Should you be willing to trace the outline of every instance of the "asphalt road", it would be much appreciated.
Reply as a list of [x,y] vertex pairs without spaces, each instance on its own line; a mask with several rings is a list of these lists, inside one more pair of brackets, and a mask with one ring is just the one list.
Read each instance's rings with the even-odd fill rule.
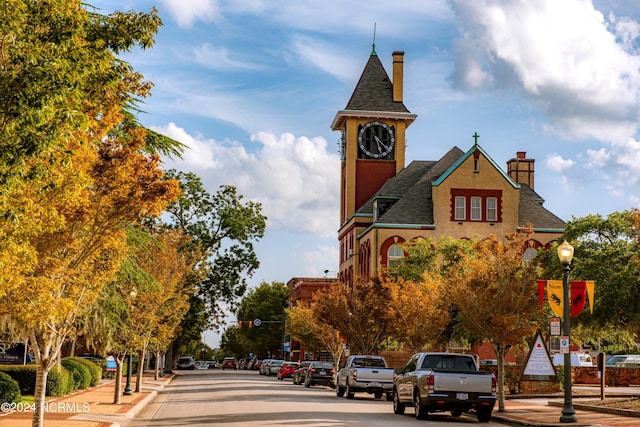
[[179,371],[179,375],[133,420],[127,423],[126,427],[177,426],[207,426],[214,425],[237,426],[367,426],[436,426],[457,427],[474,425],[491,426],[502,425],[494,422],[480,424],[474,416],[466,414],[456,418],[447,413],[429,415],[429,419],[424,421],[415,420],[413,408],[407,408],[405,415],[393,415],[392,403],[385,400],[375,400],[372,395],[356,394],[354,401],[336,397],[334,389],[322,386],[306,387],[292,384],[291,378],[280,381],[273,377],[260,376],[256,371],[216,370]]

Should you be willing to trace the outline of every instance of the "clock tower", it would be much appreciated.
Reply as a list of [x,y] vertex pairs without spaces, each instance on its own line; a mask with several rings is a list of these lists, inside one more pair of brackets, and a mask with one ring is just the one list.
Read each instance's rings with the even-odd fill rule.
[[372,217],[361,217],[357,215],[359,209],[391,178],[404,168],[405,156],[405,138],[406,128],[417,118],[403,104],[403,68],[404,52],[393,52],[393,81],[391,81],[375,51],[375,46],[372,52],[346,108],[337,113],[331,125],[332,130],[341,132],[340,228],[339,232],[340,248],[340,278],[344,283],[353,280],[354,271],[358,271],[356,235],[374,221]]

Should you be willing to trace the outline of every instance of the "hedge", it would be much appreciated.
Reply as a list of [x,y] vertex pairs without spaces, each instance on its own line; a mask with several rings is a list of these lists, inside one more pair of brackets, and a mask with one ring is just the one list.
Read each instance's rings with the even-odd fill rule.
[[3,372],[0,372],[0,403],[20,403],[22,399],[19,386],[17,382],[7,374]]
[[[21,395],[34,395],[35,390],[36,370],[36,365],[0,365],[0,372],[6,373],[18,383]],[[47,381],[46,396],[62,396],[66,394],[70,383],[70,373],[63,367],[61,371],[54,367],[48,374]]]
[[88,367],[81,363],[75,360],[68,358],[64,358],[61,362],[62,366],[67,369],[70,373],[73,380],[73,384],[69,384],[68,392],[78,389],[84,389],[88,388],[91,382],[91,373]]
[[91,374],[91,380],[90,385],[95,386],[99,384],[101,380],[102,376],[102,368],[96,363],[90,360],[80,357],[70,357],[65,359],[67,359],[76,361],[81,363],[89,369]]

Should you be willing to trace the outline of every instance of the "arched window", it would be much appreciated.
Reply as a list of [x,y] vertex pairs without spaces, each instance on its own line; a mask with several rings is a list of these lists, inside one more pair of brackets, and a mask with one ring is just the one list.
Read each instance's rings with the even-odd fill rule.
[[399,262],[404,256],[404,252],[400,245],[396,244],[390,246],[387,252],[387,267],[390,268]]

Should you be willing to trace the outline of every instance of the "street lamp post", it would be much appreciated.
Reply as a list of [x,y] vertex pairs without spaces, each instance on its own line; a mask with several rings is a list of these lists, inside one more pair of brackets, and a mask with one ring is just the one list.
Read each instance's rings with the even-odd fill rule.
[[131,353],[129,352],[127,356],[128,356],[127,363],[127,373],[126,384],[125,389],[123,395],[129,396],[134,394],[133,391],[131,384],[132,368],[132,362]]
[[[558,256],[563,267],[563,334],[570,340],[570,308],[571,310],[569,271],[571,270],[571,262],[573,257],[574,249],[566,240],[557,249]],[[564,403],[560,422],[567,423],[578,422],[572,402],[572,377],[570,351],[564,353]]]

